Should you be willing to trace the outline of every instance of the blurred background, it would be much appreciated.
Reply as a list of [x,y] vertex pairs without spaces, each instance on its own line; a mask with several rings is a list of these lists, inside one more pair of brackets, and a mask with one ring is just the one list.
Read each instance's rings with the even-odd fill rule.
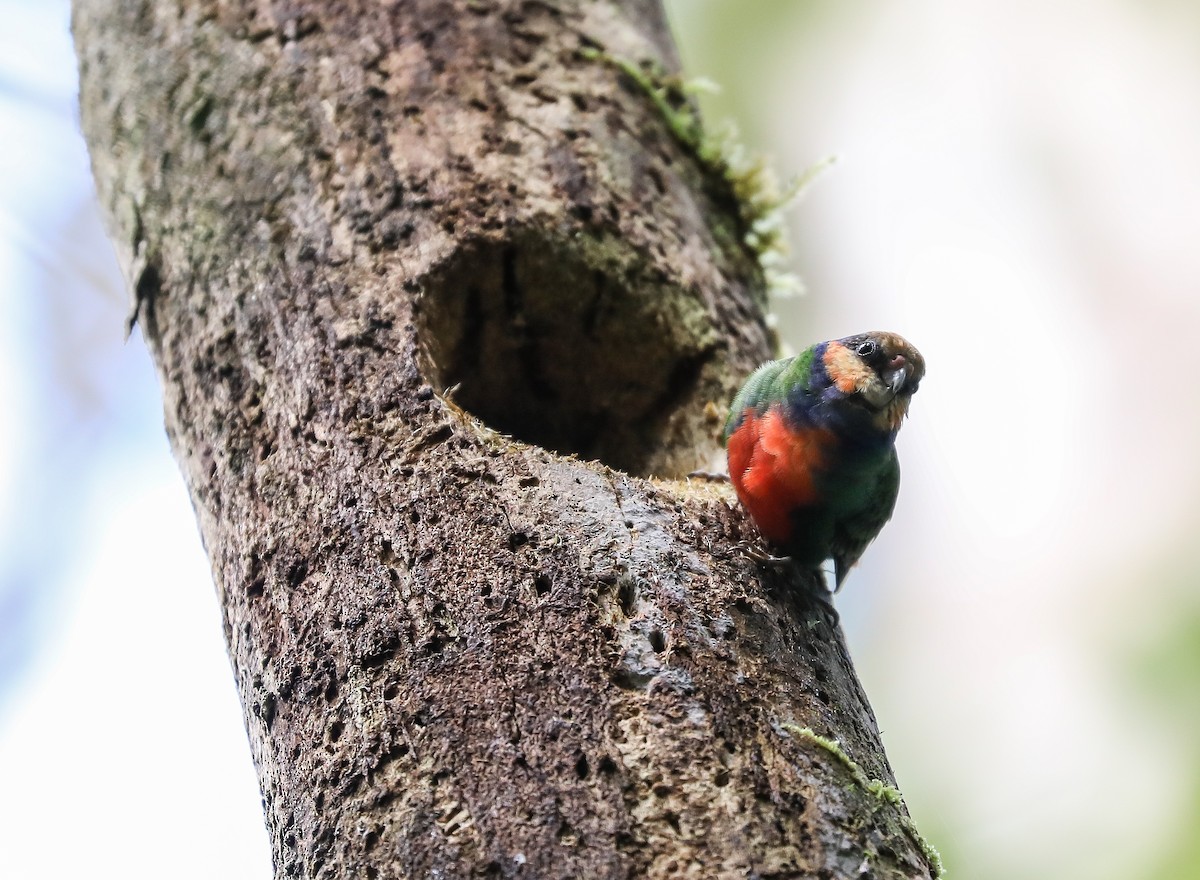
[[[782,337],[792,347],[876,327],[900,331],[924,351],[930,368],[900,441],[905,481],[896,515],[838,598],[846,633],[916,824],[942,852],[951,877],[967,880],[1186,880],[1200,877],[1200,394],[1194,387],[1200,297],[1200,4],[1178,0],[1007,1],[674,0],[668,4],[688,74],[716,80],[724,89],[701,100],[711,126],[728,117],[785,178],[837,156],[789,213],[793,264],[808,292],[776,303]],[[125,877],[270,878],[259,800],[208,571],[185,490],[166,444],[155,377],[139,335],[124,343],[125,293],[95,205],[78,125],[67,4],[58,0],[0,0],[0,377],[0,877],[81,877],[115,865]]]

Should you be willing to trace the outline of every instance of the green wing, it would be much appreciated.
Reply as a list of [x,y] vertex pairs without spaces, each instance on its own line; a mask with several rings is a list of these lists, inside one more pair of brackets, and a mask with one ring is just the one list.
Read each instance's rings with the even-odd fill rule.
[[848,571],[857,561],[892,515],[898,495],[900,480],[900,470],[896,450],[892,449],[886,464],[881,470],[863,505],[857,510],[840,517],[835,525],[832,556],[835,564],[835,589],[840,587]]
[[723,438],[725,443],[740,424],[747,409],[763,410],[768,404],[770,397],[770,391],[777,378],[787,367],[792,359],[765,362],[754,371],[742,386],[732,402],[724,429]]
[[766,362],[755,370],[742,386],[731,405],[724,431],[723,438],[726,442],[740,424],[747,408],[762,413],[773,401],[783,401],[790,387],[800,382],[806,382],[810,373],[815,346],[797,356]]

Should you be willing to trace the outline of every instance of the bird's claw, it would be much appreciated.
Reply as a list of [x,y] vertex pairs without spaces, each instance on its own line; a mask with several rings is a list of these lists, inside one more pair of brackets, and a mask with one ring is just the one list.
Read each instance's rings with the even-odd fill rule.
[[758,564],[778,568],[784,568],[792,563],[792,556],[775,556],[762,546],[757,544],[742,543],[740,547],[749,558]]
[[836,627],[840,624],[840,615],[833,602],[833,597],[836,591],[830,591],[827,587],[822,579],[818,584],[816,589],[812,590],[811,594],[824,611],[829,615],[831,626]]
[[[779,571],[797,565],[792,556],[775,556],[760,544],[743,543],[738,546],[749,558],[761,566],[770,570]],[[831,626],[836,627],[840,624],[840,616],[833,603],[833,597],[836,591],[829,588],[822,572],[821,576],[816,579],[811,590],[803,591],[814,599],[819,607],[826,613]]]

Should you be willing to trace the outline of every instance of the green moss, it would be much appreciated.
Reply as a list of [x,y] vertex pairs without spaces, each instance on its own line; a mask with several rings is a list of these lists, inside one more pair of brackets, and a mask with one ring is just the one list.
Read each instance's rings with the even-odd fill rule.
[[[811,729],[784,721],[780,726],[785,732],[798,739],[819,747],[834,757],[837,762],[850,773],[852,779],[859,788],[876,798],[880,803],[889,806],[899,806],[902,802],[902,795],[898,789],[879,780],[871,778],[842,748],[837,741],[820,735]],[[911,819],[903,813],[897,813],[896,817],[903,830],[913,839],[930,865],[935,878],[944,877],[944,867],[939,853],[917,830]]]
[[738,206],[741,240],[755,256],[761,269],[769,294],[785,295],[802,289],[799,279],[785,268],[787,250],[783,211],[816,176],[833,161],[828,159],[815,165],[785,187],[780,186],[775,175],[762,157],[752,155],[739,143],[733,124],[724,125],[714,136],[705,130],[698,110],[689,95],[714,87],[706,80],[684,81],[676,76],[592,49],[584,49],[583,57],[608,63],[623,73],[643,91],[662,116],[673,136],[712,174],[726,182]]
[[864,787],[866,791],[885,803],[893,805],[899,805],[902,801],[902,796],[898,789],[893,786],[888,785],[880,780],[870,779]]

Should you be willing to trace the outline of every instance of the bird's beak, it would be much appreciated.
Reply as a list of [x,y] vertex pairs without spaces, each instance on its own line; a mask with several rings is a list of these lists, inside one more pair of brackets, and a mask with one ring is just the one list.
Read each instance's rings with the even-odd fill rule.
[[902,355],[895,355],[889,364],[889,369],[885,372],[884,377],[887,386],[893,397],[900,394],[912,372],[912,368],[908,363],[907,359]]

